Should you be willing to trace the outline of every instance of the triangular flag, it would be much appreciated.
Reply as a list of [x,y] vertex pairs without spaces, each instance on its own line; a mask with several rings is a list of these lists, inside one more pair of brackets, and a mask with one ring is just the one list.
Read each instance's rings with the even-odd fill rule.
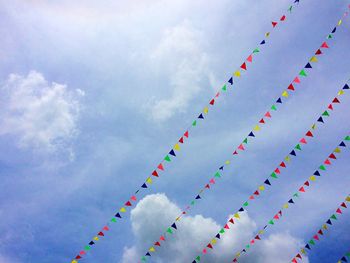
[[157,167],[158,169],[164,171],[164,168],[161,162]]
[[245,70],[247,70],[246,63],[245,62],[239,67]]
[[266,112],[264,116],[270,118],[271,118],[271,115],[268,111],[267,114]]
[[312,59],[311,57],[310,62],[318,62],[318,60],[316,56],[312,56]]
[[[233,78],[231,77],[228,81],[232,86],[233,84]],[[227,87],[226,89],[226,85],[225,84],[222,88],[223,91],[226,91]]]
[[306,77],[307,75],[305,71],[304,70],[303,68],[299,73],[300,76],[302,76]]
[[177,227],[175,223],[174,223],[170,226],[173,228],[177,230]]
[[256,137],[255,136],[253,132],[250,132],[248,136],[252,137]]
[[234,72],[234,76],[239,77],[241,76],[241,72],[238,70]]
[[296,78],[292,81],[295,83],[300,83],[300,81],[299,77],[294,77]]
[[198,119],[204,119],[202,112],[198,117]]
[[247,61],[252,62],[252,58],[253,58],[251,54],[247,59]]
[[272,21],[274,22],[271,22],[273,27],[277,27],[275,26],[279,23]]
[[293,85],[294,84],[290,84],[287,89],[294,91],[295,89]]
[[282,96],[288,98],[289,96],[288,92],[287,91],[283,91]]
[[315,53],[315,55],[321,55],[322,53],[322,52],[319,48]]
[[335,97],[332,102],[333,103],[340,103],[339,99],[336,97]]
[[265,184],[270,185],[272,184],[270,182],[267,178],[264,182]]
[[324,123],[323,118],[321,117],[319,117],[317,121],[320,122]]
[[169,152],[170,155],[175,156],[176,156],[176,155],[173,149]]
[[312,68],[311,64],[309,63],[307,63],[304,68]]
[[209,103],[210,105],[214,105],[215,101],[213,98]]
[[170,162],[171,160],[169,156],[167,154],[164,159],[166,161]]
[[285,21],[286,17],[284,14],[280,19],[280,21]]
[[264,39],[263,41],[260,42],[260,45],[262,45],[266,43]]
[[329,47],[326,42],[323,42],[322,46],[321,44],[321,48],[329,48]]
[[313,137],[313,133],[312,135],[311,131],[309,131],[304,135],[311,137]]

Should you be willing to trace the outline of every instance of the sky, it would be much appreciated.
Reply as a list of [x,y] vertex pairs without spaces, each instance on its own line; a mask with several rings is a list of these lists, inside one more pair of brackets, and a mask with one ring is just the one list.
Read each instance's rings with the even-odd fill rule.
[[[285,13],[292,0],[183,1],[148,0],[124,1],[89,1],[0,0],[0,232],[0,263],[24,263],[70,262],[143,182],[218,90],[263,38],[271,23]],[[121,221],[113,225],[107,235],[81,262],[135,263],[206,183],[219,166],[228,158],[274,101],[290,83],[325,39],[347,8],[348,1],[331,1],[301,0],[299,6],[271,35],[268,43],[256,57],[245,75],[219,99],[199,127],[194,129],[185,145],[163,175],[125,215]],[[350,21],[348,16],[329,43],[330,47],[321,57],[299,87],[244,152],[225,171],[225,175],[178,224],[178,230],[152,258],[153,262],[190,262],[249,196],[269,175],[317,119],[337,93],[350,78]],[[202,262],[230,262],[234,256],[279,209],[350,131],[350,94],[345,94],[331,115],[271,189],[251,206],[232,230]],[[320,178],[248,254],[240,258],[243,263],[289,262],[300,247],[308,241],[349,193],[350,181],[348,176],[350,152],[346,147],[324,177]],[[336,262],[350,249],[350,211],[346,211],[302,262]]]

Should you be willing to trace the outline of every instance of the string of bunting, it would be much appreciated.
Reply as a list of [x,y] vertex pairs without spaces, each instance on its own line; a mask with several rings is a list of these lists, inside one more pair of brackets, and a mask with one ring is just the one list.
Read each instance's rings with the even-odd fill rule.
[[350,138],[348,134],[329,155],[307,180],[301,185],[298,189],[288,200],[273,217],[273,218],[269,220],[265,226],[260,230],[258,232],[243,249],[235,254],[235,258],[231,262],[238,262],[238,258],[240,258],[243,254],[247,254],[248,252],[253,246],[256,242],[260,241],[262,237],[266,232],[269,228],[276,224],[282,217],[284,213],[284,211],[297,202],[301,194],[305,193],[313,184],[316,180],[317,177],[321,177],[323,173],[327,171],[327,166],[330,166],[337,158],[337,154],[341,154],[341,147],[346,147],[345,141],[349,144]]
[[[329,227],[333,225],[334,221],[338,220],[338,217],[343,214],[343,210],[347,208],[347,202],[350,202],[350,195],[348,195],[345,199],[337,208],[333,214],[329,217],[321,227],[313,236],[307,244],[302,248],[298,252],[293,258],[291,261],[293,263],[298,263],[298,260],[302,261],[303,257],[307,255],[307,251],[308,251],[312,250],[313,246],[315,246],[317,242],[319,242],[321,237],[325,234],[325,232],[329,230]],[[344,255],[339,262],[348,262],[345,256]]]
[[[223,228],[222,227],[201,252],[203,256],[209,252],[207,251],[213,250],[215,246],[226,232],[230,229],[230,225],[235,223],[241,218],[241,214],[248,210],[249,205],[255,200],[257,200],[262,194],[270,189],[274,183],[275,180],[279,179],[279,177],[289,166],[288,164],[296,157],[298,152],[302,151],[303,147],[308,143],[310,139],[315,137],[315,132],[319,124],[324,124],[326,119],[330,117],[335,105],[340,103],[339,97],[344,94],[349,88],[348,84],[345,84],[343,88],[339,92],[338,90],[337,96],[333,98],[331,103],[328,105],[326,110],[321,113],[316,122],[312,124],[310,129],[305,133],[298,142],[281,162],[277,166],[269,176],[263,183],[258,186],[258,187],[249,197],[236,212],[234,212],[232,217],[228,219],[226,223]],[[192,263],[200,262],[202,256],[198,255]],[[335,157],[334,155],[330,155],[329,158],[334,159]]]
[[[337,263],[350,262],[350,250],[346,253],[345,254],[341,259],[337,261]],[[345,207],[343,205],[340,206]]]
[[214,96],[203,109],[198,116],[185,131],[174,145],[157,166],[128,200],[118,210],[108,223],[103,226],[103,227],[81,251],[76,256],[72,261],[72,263],[77,263],[78,260],[82,259],[101,238],[105,236],[106,232],[110,230],[110,226],[122,218],[124,213],[125,213],[138,202],[139,196],[143,189],[144,190],[149,189],[156,179],[160,178],[160,176],[164,174],[168,163],[173,161],[177,156],[183,146],[189,138],[191,130],[196,127],[204,120],[206,115],[209,113],[209,109],[214,107],[217,103],[219,97],[227,91],[247,72],[249,67],[253,62],[256,55],[261,52],[262,48],[267,44],[272,33],[279,25],[286,21],[288,14],[292,14],[292,10],[299,4],[300,0],[294,0],[293,4],[289,6],[288,10],[277,20],[271,21],[271,29],[265,33],[264,38],[252,52],[248,56],[244,61],[233,73],[225,83],[221,87]]
[[248,144],[251,143],[258,133],[268,122],[272,118],[273,112],[277,111],[279,106],[283,105],[286,100],[291,97],[292,93],[298,91],[297,86],[301,83],[302,79],[307,77],[313,67],[313,64],[318,62],[320,57],[329,47],[329,40],[333,39],[338,27],[343,23],[339,19],[338,25],[326,36],[327,40],[321,43],[321,45],[311,57],[293,80],[277,99],[265,114],[260,118],[258,122],[239,145],[234,149],[232,156],[228,159],[216,170],[214,174],[195,196],[185,208],[176,218],[172,224],[166,229],[141,258],[142,261],[146,261],[147,257],[151,257],[156,251],[156,246],[160,247],[162,242],[165,242],[167,236],[171,236],[177,229],[178,225],[176,224],[184,215],[188,214],[191,209],[196,203],[198,201],[202,199],[204,193],[212,188],[223,175],[224,168],[231,164],[232,160],[248,149],[247,148]]

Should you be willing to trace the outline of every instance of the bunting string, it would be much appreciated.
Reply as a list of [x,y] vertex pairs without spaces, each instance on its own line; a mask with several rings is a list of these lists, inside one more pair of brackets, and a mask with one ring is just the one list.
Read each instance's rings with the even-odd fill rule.
[[[110,220],[75,257],[71,262],[76,263],[86,255],[93,247],[97,242],[101,240],[110,229],[112,224],[123,218],[124,214],[134,206],[138,201],[142,192],[149,189],[153,183],[165,173],[167,165],[177,157],[181,149],[189,138],[192,129],[196,127],[204,120],[206,115],[209,113],[209,109],[213,108],[217,103],[220,96],[226,92],[244,75],[245,75],[248,69],[255,59],[256,55],[261,52],[262,48],[266,45],[273,31],[275,31],[279,24],[285,23],[288,14],[292,14],[292,10],[299,4],[300,0],[294,0],[293,4],[290,5],[286,12],[276,20],[271,22],[271,29],[264,34],[264,38],[248,56],[244,61],[233,73],[225,83],[220,88],[215,95],[205,106],[198,116],[184,132],[179,139],[151,173],[143,182],[139,188],[134,193],[116,212],[116,213]],[[275,108],[271,110],[276,110]]]
[[[350,249],[342,258],[337,261],[337,263],[350,262]],[[342,202],[342,206],[341,204],[342,207],[346,206],[344,202],[344,206]]]
[[[343,210],[347,208],[347,204],[346,203],[350,202],[350,195],[348,195],[345,199],[337,208],[333,214],[332,214],[312,237],[308,243],[302,248],[298,252],[293,258],[291,261],[293,263],[298,263],[298,260],[302,261],[303,257],[307,255],[307,251],[309,251],[319,242],[321,237],[328,231],[329,231],[329,227],[332,226],[335,221],[338,220],[338,217],[343,214]],[[348,262],[345,256],[338,262]]]
[[[331,113],[334,109],[335,105],[340,103],[339,97],[343,95],[349,88],[348,84],[345,84],[343,88],[337,92],[337,96],[333,98],[330,104],[328,104],[327,109],[321,113],[316,122],[312,124],[310,129],[304,134],[298,142],[281,162],[277,166],[267,178],[257,188],[242,205],[238,210],[239,211],[234,212],[232,217],[228,219],[226,223],[223,228],[222,227],[201,252],[203,256],[209,252],[209,251],[214,249],[216,245],[224,234],[230,229],[230,225],[234,224],[241,218],[241,214],[245,211],[247,211],[249,206],[253,201],[258,199],[262,194],[270,189],[274,183],[274,181],[278,179],[289,166],[288,164],[296,157],[298,152],[302,151],[303,147],[308,143],[310,139],[315,137],[315,132],[319,124],[325,124],[325,120],[331,116]],[[202,256],[198,255],[192,263],[200,262]],[[328,159],[335,159],[335,154],[331,154]],[[327,160],[326,164],[330,164],[330,160]]]
[[[240,155],[243,152],[247,150],[248,143],[250,143],[255,138],[257,134],[268,122],[272,118],[273,112],[277,111],[279,106],[277,105],[282,105],[292,94],[298,90],[297,87],[301,83],[302,79],[307,77],[313,67],[312,65],[318,62],[320,57],[329,47],[329,41],[333,39],[338,27],[342,24],[342,20],[339,20],[337,24],[327,36],[325,40],[321,45],[309,59],[304,67],[300,71],[298,74],[267,111],[259,120],[257,123],[240,144],[234,150],[231,157],[224,162],[216,171],[206,184],[200,190],[191,201],[176,218],[172,224],[166,229],[141,258],[141,261],[146,261],[147,257],[151,257],[156,251],[156,246],[160,247],[162,242],[165,242],[166,236],[170,237],[176,231],[178,226],[177,223],[184,215],[188,214],[191,209],[196,203],[198,201],[202,199],[205,192],[213,188],[216,183],[223,175],[224,168],[230,165],[233,159]],[[329,111],[326,111],[320,120],[319,123],[322,123],[324,118],[329,115]],[[307,137],[313,137],[312,131],[308,131]],[[329,110],[333,110],[331,104]],[[336,99],[335,103],[339,103]],[[316,128],[316,123],[315,126],[313,130]]]
[[284,211],[294,204],[299,199],[300,195],[306,192],[313,184],[316,180],[317,177],[321,177],[323,172],[327,172],[327,166],[329,166],[337,159],[337,155],[341,154],[341,147],[346,147],[345,142],[349,143],[350,139],[349,133],[339,144],[328,156],[314,172],[297,190],[272,218],[267,223],[262,229],[257,232],[257,233],[243,249],[235,254],[235,258],[231,262],[238,262],[238,260],[243,254],[247,254],[250,249],[252,248],[255,243],[259,241],[269,228],[276,224],[282,217]]

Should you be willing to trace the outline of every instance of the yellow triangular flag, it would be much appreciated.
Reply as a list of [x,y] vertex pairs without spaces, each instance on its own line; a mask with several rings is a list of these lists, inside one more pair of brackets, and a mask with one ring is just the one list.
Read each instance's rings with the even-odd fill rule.
[[180,148],[179,144],[175,144],[174,147],[175,150],[179,151],[180,149]]
[[122,209],[121,207],[119,211],[122,212],[126,212],[126,210],[123,206]]
[[204,114],[207,114],[208,112],[208,107],[205,107],[203,111]]
[[301,248],[303,249],[300,250],[302,254],[306,255],[305,249]]
[[99,239],[96,235],[93,239],[96,241],[100,240]]
[[260,187],[259,185],[259,190],[264,191],[265,189],[265,188],[262,184]]
[[313,174],[312,177],[311,175],[309,179],[312,181],[315,181],[316,179],[316,178]]
[[176,221],[178,221],[182,218],[178,217],[177,216]]
[[286,156],[285,159],[285,161],[289,162],[290,161],[290,157],[288,156]]
[[152,180],[149,176],[146,180],[147,183],[152,184]]
[[238,252],[237,254],[236,252],[236,257],[240,257],[240,252]]
[[283,208],[287,209],[289,206],[287,203],[283,205]]
[[325,224],[321,227],[326,230],[328,229],[328,228],[326,224]]
[[346,199],[347,202],[350,202],[350,197],[349,195]]
[[241,76],[241,72],[239,70],[235,72],[234,71],[234,76],[239,77]]
[[342,23],[342,20],[339,20],[338,25],[339,27]]
[[334,152],[336,153],[340,153],[341,152],[340,148],[336,147],[338,148],[335,148]]
[[259,131],[260,129],[261,128],[257,125],[252,129],[255,131]]
[[78,263],[78,261],[74,260],[72,260],[71,263]]
[[264,234],[264,230],[260,230],[258,233],[261,235]]
[[287,97],[287,99],[289,95],[287,91],[284,91],[282,94],[283,97]]
[[340,90],[338,93],[338,97],[339,96],[344,94],[344,90]]
[[311,127],[311,129],[315,130],[316,128],[316,124],[313,124]]
[[228,160],[224,162],[226,163],[224,164],[229,165],[230,163],[230,161]]
[[152,246],[149,250],[150,252],[154,252],[155,250],[154,246],[153,248]]
[[240,217],[238,213],[234,214],[234,218],[235,217],[239,219],[240,219]]
[[214,245],[218,242],[217,241],[216,239],[212,239],[211,244]]
[[310,60],[310,62],[318,62],[318,58],[317,60],[316,56],[313,56]]
[[266,34],[265,32],[265,37],[269,37],[270,33],[271,32],[267,32]]

